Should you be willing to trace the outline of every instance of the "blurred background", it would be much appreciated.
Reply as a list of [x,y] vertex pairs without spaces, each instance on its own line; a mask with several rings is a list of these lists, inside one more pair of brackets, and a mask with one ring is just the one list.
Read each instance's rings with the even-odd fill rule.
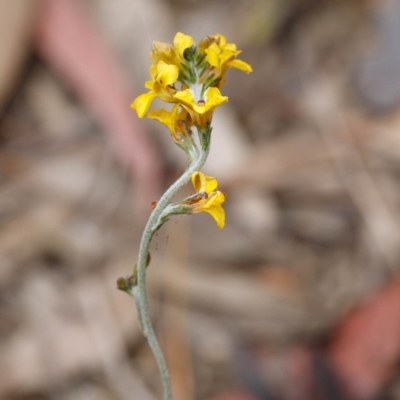
[[239,57],[254,66],[252,75],[230,70],[223,91],[230,101],[215,112],[211,154],[204,171],[219,179],[221,189],[227,193],[227,224],[221,232],[207,214],[173,219],[155,236],[148,282],[152,318],[170,368],[175,400],[245,400],[400,399],[400,280],[398,276],[400,241],[400,0],[217,0],[0,0],[0,400],[155,400],[161,398],[159,374],[152,355],[138,327],[136,308],[129,297],[116,289],[115,279],[132,273],[142,232],[152,204],[185,167],[185,160],[163,127],[155,121],[140,120],[128,106],[143,91],[150,61],[148,57],[152,40],[171,42],[177,30],[199,39],[220,32],[244,51]]

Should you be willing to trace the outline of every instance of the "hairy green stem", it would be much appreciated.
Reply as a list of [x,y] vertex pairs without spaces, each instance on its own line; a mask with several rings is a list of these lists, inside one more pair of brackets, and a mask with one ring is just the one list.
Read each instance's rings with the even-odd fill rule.
[[165,208],[168,206],[171,199],[190,179],[192,173],[201,169],[207,158],[209,151],[208,150],[201,150],[197,159],[193,161],[181,176],[164,194],[159,201],[151,214],[144,231],[140,245],[138,257],[138,270],[137,281],[139,292],[139,312],[143,327],[143,332],[146,337],[151,348],[159,368],[163,387],[164,400],[172,400],[172,396],[171,387],[168,369],[162,352],[153,329],[149,313],[146,288],[146,267],[150,244],[154,233],[158,230],[160,217]]

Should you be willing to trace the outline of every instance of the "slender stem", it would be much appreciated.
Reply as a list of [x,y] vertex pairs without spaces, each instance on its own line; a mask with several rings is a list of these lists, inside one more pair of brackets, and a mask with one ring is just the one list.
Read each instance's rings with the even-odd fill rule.
[[191,163],[187,169],[181,176],[164,194],[159,201],[151,214],[144,231],[140,245],[138,257],[138,272],[139,304],[139,311],[143,326],[143,331],[153,352],[155,358],[159,368],[163,387],[164,400],[172,400],[172,394],[168,369],[160,347],[154,332],[149,313],[146,289],[146,270],[147,258],[152,237],[158,228],[159,219],[162,213],[169,203],[171,199],[190,179],[193,172],[200,170],[207,158],[209,150],[201,150],[198,158]]

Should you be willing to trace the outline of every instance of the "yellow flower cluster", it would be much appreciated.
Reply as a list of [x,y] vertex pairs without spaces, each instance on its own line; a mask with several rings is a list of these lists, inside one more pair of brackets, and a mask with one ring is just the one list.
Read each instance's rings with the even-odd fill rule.
[[228,97],[221,94],[220,89],[225,79],[225,74],[228,68],[233,67],[248,73],[252,71],[251,66],[243,61],[236,59],[240,53],[237,49],[235,44],[229,43],[223,35],[219,34],[206,37],[196,46],[192,37],[179,32],[175,36],[173,45],[160,42],[154,42],[150,56],[152,61],[150,68],[151,80],[146,82],[145,86],[149,91],[137,97],[131,105],[141,119],[146,115],[152,102],[156,97],[167,103],[174,103],[172,110],[154,110],[149,113],[148,117],[159,121],[169,128],[173,139],[178,145],[182,146],[182,141],[191,134],[191,127],[194,125],[200,129],[205,129],[209,127],[215,108],[227,101]]
[[[148,91],[135,99],[131,106],[141,119],[147,114],[149,118],[159,121],[168,128],[175,143],[185,151],[191,160],[196,159],[194,155],[198,154],[197,147],[192,138],[192,129],[194,125],[197,129],[199,141],[204,152],[208,153],[210,143],[211,123],[214,110],[219,106],[227,101],[228,97],[221,94],[220,90],[225,80],[225,74],[229,68],[236,68],[247,73],[253,72],[251,66],[245,62],[237,58],[240,53],[235,44],[227,42],[225,36],[218,34],[205,37],[196,45],[192,37],[179,32],[175,36],[173,45],[154,41],[150,55],[152,62],[150,69],[150,80],[144,84]],[[208,212],[215,220],[218,227],[223,228],[225,223],[225,213],[222,205],[225,200],[225,194],[217,190],[217,180],[196,170],[191,177],[196,194],[175,205],[175,213],[189,213]],[[152,102],[156,98],[164,102],[173,104],[171,110],[159,109],[148,112]]]

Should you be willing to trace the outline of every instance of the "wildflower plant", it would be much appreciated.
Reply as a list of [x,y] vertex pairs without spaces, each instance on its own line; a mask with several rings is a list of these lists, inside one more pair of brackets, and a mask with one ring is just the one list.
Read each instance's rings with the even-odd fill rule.
[[[138,308],[139,324],[151,347],[159,368],[163,385],[164,400],[172,400],[168,369],[153,329],[149,315],[146,290],[146,269],[150,262],[149,248],[153,236],[171,216],[206,212],[215,220],[218,227],[222,229],[225,223],[225,213],[222,205],[225,201],[225,194],[218,190],[217,179],[206,175],[200,171],[206,160],[210,150],[213,114],[216,108],[228,101],[228,97],[221,94],[221,89],[225,81],[226,72],[230,68],[236,68],[247,73],[253,72],[251,66],[238,58],[240,52],[233,43],[228,43],[225,37],[220,34],[205,37],[196,45],[192,37],[179,32],[175,36],[173,44],[153,42],[151,54],[150,80],[145,83],[147,92],[138,96],[131,105],[140,118],[147,117],[158,121],[167,127],[174,143],[186,153],[188,160],[188,166],[184,173],[170,187],[155,204],[144,231],[139,250],[138,261],[134,268],[132,275],[126,278],[118,278],[117,287],[132,296]],[[177,202],[171,202],[172,198],[190,179],[196,193]],[[156,98],[170,104],[168,109],[149,109]]]

